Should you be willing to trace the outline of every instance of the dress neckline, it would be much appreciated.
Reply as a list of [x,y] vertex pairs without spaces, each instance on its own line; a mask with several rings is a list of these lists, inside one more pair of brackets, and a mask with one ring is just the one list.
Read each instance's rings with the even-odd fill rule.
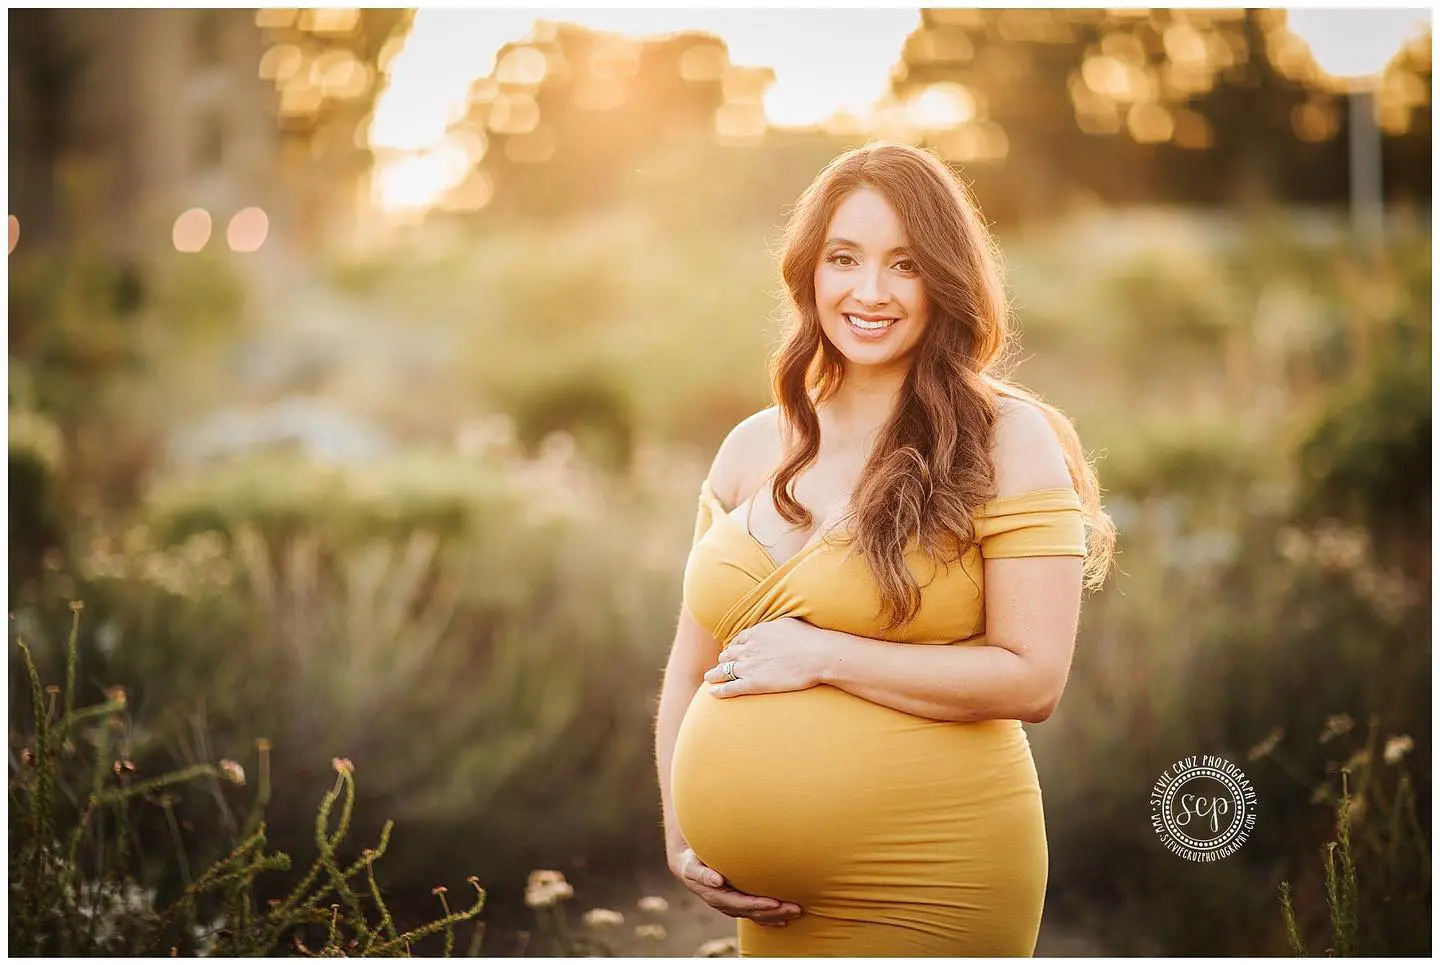
[[[815,535],[802,547],[783,561],[778,560],[767,546],[752,534],[748,527],[731,515],[732,510],[727,508],[715,493],[707,476],[701,485],[702,495],[714,504],[714,508],[725,521],[759,550],[774,569],[779,570],[792,566],[820,547],[831,545],[831,537],[848,532],[849,527],[843,520]],[[1007,506],[1047,497],[1068,496],[1078,503],[1079,495],[1073,487],[1048,487],[993,499],[986,502],[982,508],[984,515],[1000,515]]]

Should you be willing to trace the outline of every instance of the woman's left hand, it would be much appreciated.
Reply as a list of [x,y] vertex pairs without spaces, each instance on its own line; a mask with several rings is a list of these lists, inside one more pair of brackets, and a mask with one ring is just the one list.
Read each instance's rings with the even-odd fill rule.
[[[822,650],[819,629],[796,618],[783,618],[761,623],[741,631],[720,651],[717,666],[705,672],[704,680],[712,684],[711,695],[724,698],[742,695],[801,691],[819,684]],[[738,679],[728,680],[726,667],[733,662],[731,669]]]

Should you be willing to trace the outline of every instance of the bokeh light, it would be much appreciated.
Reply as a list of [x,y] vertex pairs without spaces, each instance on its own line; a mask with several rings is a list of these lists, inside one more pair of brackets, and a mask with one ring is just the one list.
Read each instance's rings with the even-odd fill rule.
[[974,118],[976,111],[975,99],[966,88],[956,83],[942,83],[929,86],[910,102],[910,110],[917,123],[927,130],[942,130],[954,127]]
[[378,167],[375,184],[377,201],[386,208],[398,211],[424,208],[435,200],[436,185],[444,192],[461,183],[472,166],[469,149],[475,143],[448,139],[433,150],[414,153],[394,159]]
[[178,252],[193,253],[201,251],[208,242],[212,231],[212,220],[210,214],[204,208],[196,207],[187,210],[177,217],[172,230],[173,245]]
[[1365,10],[1307,9],[1287,11],[1287,26],[1302,48],[1307,46],[1317,65],[1330,76],[1344,79],[1357,80],[1379,74],[1404,44],[1429,26],[1428,10]]
[[264,210],[258,207],[248,207],[236,213],[231,219],[227,228],[227,242],[232,250],[238,252],[254,252],[261,247],[266,239],[269,228],[269,220]]
[[[774,68],[766,84],[756,91],[758,111],[744,100],[717,113],[714,133],[723,144],[759,144],[767,125],[800,127],[828,125],[838,112],[866,118],[887,93],[897,52],[919,24],[918,9],[874,10],[657,10],[566,10],[563,20],[613,35],[597,45],[591,62],[596,75],[575,89],[575,104],[587,110],[604,111],[621,107],[628,96],[623,82],[639,68],[637,40],[687,31],[709,32],[723,40],[728,49],[697,47],[678,67],[687,81],[729,77],[734,66]],[[389,75],[370,129],[370,148],[390,157],[377,173],[377,203],[386,208],[402,195],[411,208],[424,190],[431,204],[460,182],[431,180],[422,190],[422,178],[439,172],[435,164],[413,164],[417,152],[430,152],[445,137],[458,108],[465,108],[476,80],[494,74],[511,86],[534,86],[553,68],[539,50],[517,45],[497,64],[500,48],[551,29],[530,10],[419,10],[401,49],[385,49],[381,71]],[[545,147],[554,136],[539,133],[542,119],[520,104],[512,102],[491,112],[490,130],[525,136],[517,155],[528,160],[554,151]],[[291,93],[286,112],[310,108],[311,94]],[[406,164],[403,174],[384,171],[387,164]]]
[[18,243],[20,236],[20,223],[18,218],[13,214],[9,216],[9,244],[8,253],[13,253]]
[[441,203],[442,208],[453,213],[464,213],[478,211],[490,203],[494,195],[494,183],[487,172],[473,168],[462,183],[451,189],[445,196]]

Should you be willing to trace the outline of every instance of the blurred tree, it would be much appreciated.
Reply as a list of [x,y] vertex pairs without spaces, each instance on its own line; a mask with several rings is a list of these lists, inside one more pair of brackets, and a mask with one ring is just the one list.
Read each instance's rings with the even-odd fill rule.
[[399,49],[413,19],[413,9],[320,8],[316,9],[262,9],[255,12],[255,23],[264,31],[266,50],[258,66],[260,76],[276,85],[285,177],[292,182],[294,203],[288,215],[301,246],[310,247],[327,237],[346,237],[365,195],[372,159],[362,134],[384,83],[386,65]]
[[67,124],[87,58],[85,52],[66,40],[58,11],[42,9],[22,9],[10,13],[9,52],[9,161],[11,172],[9,210],[23,225],[27,244],[52,241],[61,216],[56,170],[66,144]]
[[[922,25],[908,40],[892,81],[898,120],[956,162],[982,162],[969,169],[988,201],[1021,214],[1048,213],[1072,195],[1093,194],[1111,203],[1157,199],[1209,203],[1256,199],[1308,202],[1339,200],[1345,196],[1346,148],[1336,89],[1315,66],[1303,42],[1288,32],[1282,10],[1055,10],[937,9],[922,11]],[[1424,202],[1429,199],[1429,41],[1414,44],[1392,64],[1379,98],[1379,110],[1388,138],[1387,189]],[[990,186],[986,161],[1006,160],[1004,182]]]
[[497,54],[494,72],[472,84],[468,113],[450,135],[473,146],[471,155],[496,192],[496,211],[523,209],[528,216],[553,214],[604,203],[640,157],[662,146],[708,137],[718,110],[747,83],[762,90],[765,81],[729,64],[725,43],[712,35],[691,31],[643,41],[570,24],[539,21],[529,39],[505,45]]

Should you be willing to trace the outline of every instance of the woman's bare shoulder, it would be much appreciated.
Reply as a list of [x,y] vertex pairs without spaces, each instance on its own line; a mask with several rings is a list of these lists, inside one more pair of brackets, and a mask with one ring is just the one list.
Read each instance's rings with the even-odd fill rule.
[[709,477],[711,489],[726,506],[734,507],[751,495],[778,462],[781,450],[780,411],[777,406],[771,406],[744,419],[731,430],[720,446],[711,467]]
[[1072,484],[1062,443],[1045,412],[1036,405],[1022,399],[1002,398],[999,415],[996,421],[991,455],[998,497],[1005,497],[1042,489],[1067,487]]

